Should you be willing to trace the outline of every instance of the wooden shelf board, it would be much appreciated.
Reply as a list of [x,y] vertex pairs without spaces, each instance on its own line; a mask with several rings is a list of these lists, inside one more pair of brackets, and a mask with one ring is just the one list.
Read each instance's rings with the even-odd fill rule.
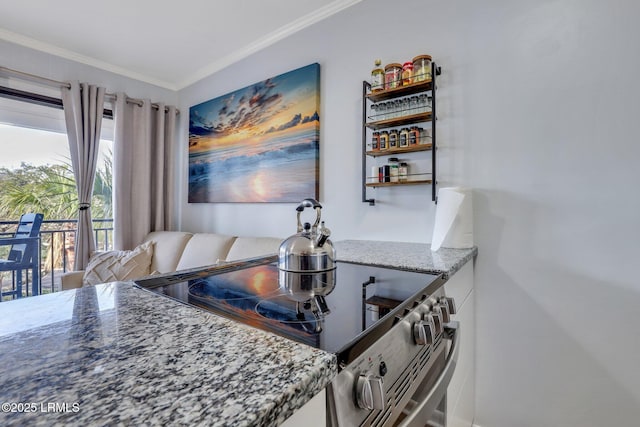
[[374,130],[398,126],[423,122],[427,122],[432,120],[432,111],[423,113],[415,114],[402,117],[384,120],[373,122],[366,123],[366,127]]
[[422,82],[416,83],[406,86],[402,86],[394,89],[390,89],[377,92],[373,92],[366,95],[369,100],[376,101],[380,101],[389,99],[405,95],[427,91],[432,90],[432,80],[427,80]]
[[392,309],[396,307],[402,303],[402,301],[394,300],[395,299],[386,298],[375,295],[365,300],[365,304],[373,305],[377,306],[381,308]]
[[384,156],[414,152],[428,151],[432,149],[432,144],[430,143],[428,144],[419,144],[417,145],[389,150],[385,150],[367,151],[366,155],[373,157]]

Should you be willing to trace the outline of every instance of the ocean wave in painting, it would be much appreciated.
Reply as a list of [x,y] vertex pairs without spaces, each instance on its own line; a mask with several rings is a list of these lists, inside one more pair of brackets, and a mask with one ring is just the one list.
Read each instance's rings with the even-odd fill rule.
[[318,158],[318,130],[311,128],[264,141],[260,144],[249,148],[245,146],[233,147],[222,150],[212,150],[189,154],[189,202],[295,202],[307,197],[313,197],[317,194]]
[[319,64],[311,64],[194,106],[190,107],[189,136],[189,202],[296,202],[308,197],[318,198],[319,86]]

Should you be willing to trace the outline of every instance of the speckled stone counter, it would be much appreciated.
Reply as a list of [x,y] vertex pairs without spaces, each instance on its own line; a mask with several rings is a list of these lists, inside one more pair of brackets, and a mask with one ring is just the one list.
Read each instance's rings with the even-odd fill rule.
[[476,255],[478,251],[477,247],[466,249],[451,249],[441,248],[437,251],[431,251],[430,244],[396,242],[352,240],[333,242],[336,249],[337,260],[362,264],[385,266],[412,271],[436,274],[442,273],[446,279],[456,272]]
[[0,303],[0,402],[4,404],[0,413],[0,425],[86,426],[111,425],[267,426],[279,424],[326,386],[336,373],[336,364],[334,355],[210,314],[138,288],[128,283],[113,283]]

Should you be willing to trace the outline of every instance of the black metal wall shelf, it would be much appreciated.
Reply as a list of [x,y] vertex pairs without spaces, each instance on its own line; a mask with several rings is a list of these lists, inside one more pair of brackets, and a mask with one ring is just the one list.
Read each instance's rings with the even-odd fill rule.
[[408,185],[416,185],[431,184],[433,180],[417,180],[413,181],[388,182],[367,183],[365,187],[371,187],[373,188],[380,187],[403,186]]
[[[375,198],[367,197],[367,188],[404,186],[409,185],[431,185],[432,193],[432,201],[437,203],[436,190],[436,155],[437,151],[436,142],[436,94],[437,90],[436,79],[441,73],[441,68],[432,61],[431,68],[432,80],[425,81],[392,89],[375,92],[371,92],[371,86],[369,82],[363,80],[362,111],[362,202],[367,203],[371,206],[375,206]],[[367,157],[377,157],[411,153],[431,150],[431,168],[430,179],[393,182],[367,182]],[[406,125],[431,122],[431,143],[385,150],[367,150],[367,142],[372,131]],[[390,100],[419,93],[430,92],[431,96],[431,110],[382,120],[373,120],[367,115],[368,103]]]

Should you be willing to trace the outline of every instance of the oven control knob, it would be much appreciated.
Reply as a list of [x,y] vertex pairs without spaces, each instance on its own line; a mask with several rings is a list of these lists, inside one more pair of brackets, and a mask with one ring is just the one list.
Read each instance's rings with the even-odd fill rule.
[[425,313],[424,320],[426,321],[432,324],[433,324],[435,335],[439,334],[443,332],[443,322],[441,313],[439,312],[433,311],[435,312],[430,312],[426,314]]
[[379,373],[381,377],[383,377],[387,374],[388,370],[386,363],[383,361],[381,361],[379,367]]
[[374,409],[381,410],[385,410],[385,395],[383,385],[383,380],[381,377],[369,374],[365,375],[361,374],[357,380],[356,389],[356,396],[357,404],[360,408],[369,410]]
[[427,320],[422,320],[417,322],[413,326],[413,333],[416,344],[424,346],[425,345],[431,345],[433,342],[436,335],[434,323]]
[[440,299],[440,303],[447,306],[450,314],[456,314],[457,312],[455,302],[453,298],[451,297],[441,297]]
[[438,303],[438,304],[433,306],[433,312],[439,314],[442,320],[442,322],[447,323],[451,320],[449,308],[447,304]]

